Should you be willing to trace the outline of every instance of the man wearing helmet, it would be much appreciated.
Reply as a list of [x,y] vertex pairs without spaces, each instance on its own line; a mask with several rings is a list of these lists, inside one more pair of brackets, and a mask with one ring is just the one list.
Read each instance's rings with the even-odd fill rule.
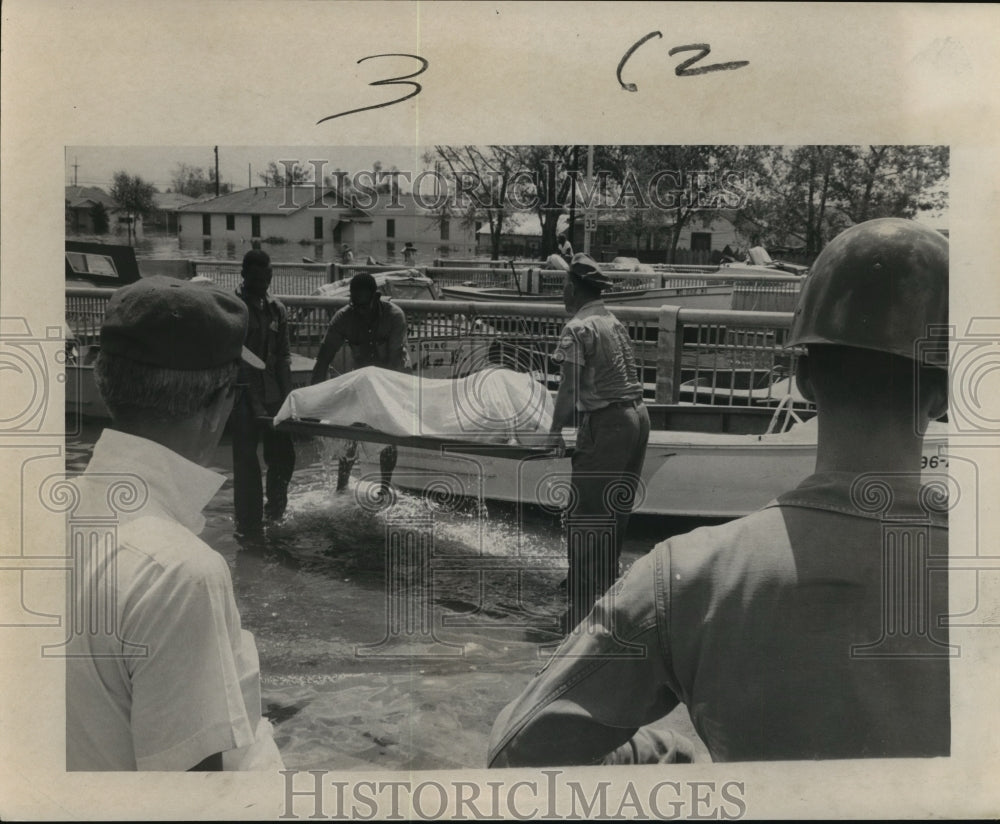
[[[941,235],[907,220],[878,219],[850,228],[832,241],[815,262],[796,311],[788,344],[807,347],[796,371],[800,390],[818,404],[818,436],[816,473],[756,513],[729,523],[669,539],[641,558],[595,608],[590,619],[605,631],[569,637],[548,665],[494,724],[489,757],[491,766],[556,765],[658,761],[678,744],[647,726],[684,702],[714,761],[939,756],[950,754],[949,646],[940,619],[947,613],[947,523],[943,512],[931,511],[920,484],[923,433],[947,408],[948,243]],[[929,350],[936,354],[929,366],[917,354]]]

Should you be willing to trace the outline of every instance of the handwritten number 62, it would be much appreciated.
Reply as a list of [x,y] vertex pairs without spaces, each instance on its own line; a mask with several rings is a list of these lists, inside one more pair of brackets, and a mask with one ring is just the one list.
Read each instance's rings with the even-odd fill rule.
[[[685,51],[697,51],[696,55],[685,60],[676,66],[675,73],[678,77],[687,77],[700,75],[712,72],[738,69],[748,65],[749,61],[735,61],[705,65],[692,68],[693,65],[705,57],[711,52],[710,44],[689,44],[671,48],[668,53],[671,57]],[[656,38],[662,38],[662,33],[657,30],[646,35],[630,47],[620,61],[617,68],[617,78],[622,88],[633,93],[639,90],[635,83],[626,83],[622,78],[622,71],[630,58],[641,46],[651,39]]]
[[428,68],[429,64],[427,60],[417,55],[393,53],[368,56],[357,60],[358,64],[371,59],[387,57],[405,57],[413,59],[419,62],[421,66],[418,70],[410,74],[371,82],[368,86],[403,85],[414,87],[412,91],[394,100],[353,109],[325,117],[317,121],[317,125],[326,121],[358,112],[380,108],[402,102],[415,96],[423,90],[421,84],[410,79],[422,74]]

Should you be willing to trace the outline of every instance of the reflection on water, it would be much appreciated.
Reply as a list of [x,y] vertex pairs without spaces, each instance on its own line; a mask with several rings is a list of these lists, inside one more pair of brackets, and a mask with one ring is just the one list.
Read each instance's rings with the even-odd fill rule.
[[[315,443],[300,440],[287,517],[259,539],[239,543],[232,534],[231,452],[226,439],[213,456],[213,467],[228,479],[206,509],[207,525],[201,537],[228,560],[243,626],[254,633],[260,655],[264,709],[275,725],[276,739],[288,768],[436,769],[484,766],[489,728],[500,709],[517,695],[542,662],[540,647],[556,642],[555,619],[564,607],[565,552],[557,519],[536,513],[517,519],[515,507],[462,501],[446,506],[403,493],[382,510],[366,505],[367,481],[354,479],[347,493],[334,494],[335,466],[325,464]],[[421,569],[388,563],[400,536],[425,537],[432,533],[428,564]],[[663,520],[638,522],[625,545],[626,566],[666,534]],[[91,424],[67,443],[69,471],[84,469],[100,429]]]
[[[146,232],[142,237],[134,240],[133,245],[137,259],[182,259],[242,260],[243,255],[252,248],[251,239],[229,240],[221,238],[184,237],[180,235]],[[261,248],[269,254],[273,262],[286,262],[301,263],[304,256],[317,260],[324,260],[324,249],[323,244],[273,243],[258,241]],[[129,241],[123,236],[109,235],[99,236],[75,235],[67,239],[119,244],[125,244]],[[330,258],[333,250],[326,249],[325,257]]]

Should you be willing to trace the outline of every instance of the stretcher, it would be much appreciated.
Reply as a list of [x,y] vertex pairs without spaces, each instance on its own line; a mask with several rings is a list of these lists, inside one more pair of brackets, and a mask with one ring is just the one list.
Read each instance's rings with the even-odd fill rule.
[[[362,425],[347,425],[326,423],[316,419],[295,419],[283,420],[273,428],[292,434],[369,442],[438,452],[474,455],[515,460],[522,460],[554,457],[551,447],[478,441],[438,436],[404,436],[387,433]],[[264,424],[272,424],[274,419],[262,416],[259,421]],[[573,447],[567,447],[565,456],[571,456]]]

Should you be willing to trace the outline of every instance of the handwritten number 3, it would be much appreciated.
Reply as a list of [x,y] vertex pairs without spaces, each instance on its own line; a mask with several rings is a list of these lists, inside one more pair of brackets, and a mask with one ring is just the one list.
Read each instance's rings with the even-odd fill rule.
[[353,109],[325,117],[319,120],[316,125],[346,115],[368,110],[380,108],[396,104],[418,95],[422,90],[421,84],[410,79],[423,73],[429,66],[428,61],[422,57],[409,54],[392,53],[368,56],[357,60],[358,64],[371,59],[387,57],[407,57],[421,62],[421,68],[411,74],[370,82],[368,86],[399,85],[413,86],[413,91],[395,99],[385,102]]

